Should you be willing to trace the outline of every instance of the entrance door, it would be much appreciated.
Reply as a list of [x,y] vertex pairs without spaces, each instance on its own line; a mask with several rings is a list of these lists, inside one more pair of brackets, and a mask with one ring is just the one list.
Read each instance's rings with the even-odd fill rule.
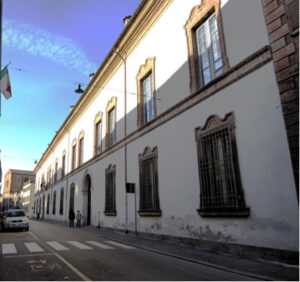
[[69,210],[73,210],[75,213],[74,208],[74,200],[75,192],[75,188],[74,184],[71,185],[70,194],[70,199],[69,206]]
[[86,207],[86,223],[87,225],[91,225],[91,179],[89,175],[86,175],[84,183],[84,188],[85,198],[84,196],[85,201],[86,201],[84,206]]

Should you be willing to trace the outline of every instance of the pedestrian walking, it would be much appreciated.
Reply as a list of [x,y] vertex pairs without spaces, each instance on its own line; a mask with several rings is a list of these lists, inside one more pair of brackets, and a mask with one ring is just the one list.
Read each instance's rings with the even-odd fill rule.
[[69,210],[69,220],[70,228],[73,227],[74,229],[74,223],[75,215],[74,210]]
[[77,221],[77,227],[79,227],[80,229],[81,225],[81,217],[82,217],[80,212],[78,209],[76,217]]

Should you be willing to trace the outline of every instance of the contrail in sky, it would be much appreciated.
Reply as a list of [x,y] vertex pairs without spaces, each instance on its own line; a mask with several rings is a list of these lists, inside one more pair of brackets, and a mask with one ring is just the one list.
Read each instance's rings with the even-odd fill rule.
[[3,45],[23,51],[35,56],[39,56],[46,58],[86,75],[97,70],[97,65],[89,60],[84,52],[73,42],[69,39],[59,35],[51,33],[46,30],[33,25],[19,23],[13,20],[4,20],[3,25],[3,32],[2,37]]

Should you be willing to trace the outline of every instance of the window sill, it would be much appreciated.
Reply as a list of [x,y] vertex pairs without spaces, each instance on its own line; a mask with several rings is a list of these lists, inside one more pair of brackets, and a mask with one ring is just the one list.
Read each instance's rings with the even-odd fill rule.
[[161,211],[159,210],[157,211],[138,211],[139,215],[143,217],[160,217],[161,215]]
[[199,209],[197,210],[199,215],[203,217],[239,217],[244,218],[249,217],[250,213],[250,209],[248,208],[242,208],[238,209],[216,209],[212,210],[204,209]]
[[107,216],[116,216],[117,214],[117,212],[115,211],[104,211],[104,214]]

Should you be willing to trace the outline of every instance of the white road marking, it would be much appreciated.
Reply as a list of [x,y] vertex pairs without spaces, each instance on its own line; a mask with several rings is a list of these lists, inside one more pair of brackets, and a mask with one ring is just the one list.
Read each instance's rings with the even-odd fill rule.
[[66,247],[59,243],[55,241],[47,241],[46,243],[51,247],[54,249],[58,251],[68,250],[70,249]]
[[44,252],[44,251],[38,244],[34,242],[29,242],[31,243],[25,242],[27,243],[24,243],[27,248],[30,252]]
[[86,243],[99,247],[105,249],[116,249],[113,247],[99,242],[93,241],[86,241]]
[[122,248],[129,249],[135,249],[134,247],[120,243],[108,240],[104,242],[111,244],[112,245],[114,245]]
[[80,249],[92,249],[92,248],[88,246],[77,241],[67,241],[68,243],[74,246],[79,248]]
[[14,244],[2,244],[2,254],[16,254],[17,252],[17,251]]

